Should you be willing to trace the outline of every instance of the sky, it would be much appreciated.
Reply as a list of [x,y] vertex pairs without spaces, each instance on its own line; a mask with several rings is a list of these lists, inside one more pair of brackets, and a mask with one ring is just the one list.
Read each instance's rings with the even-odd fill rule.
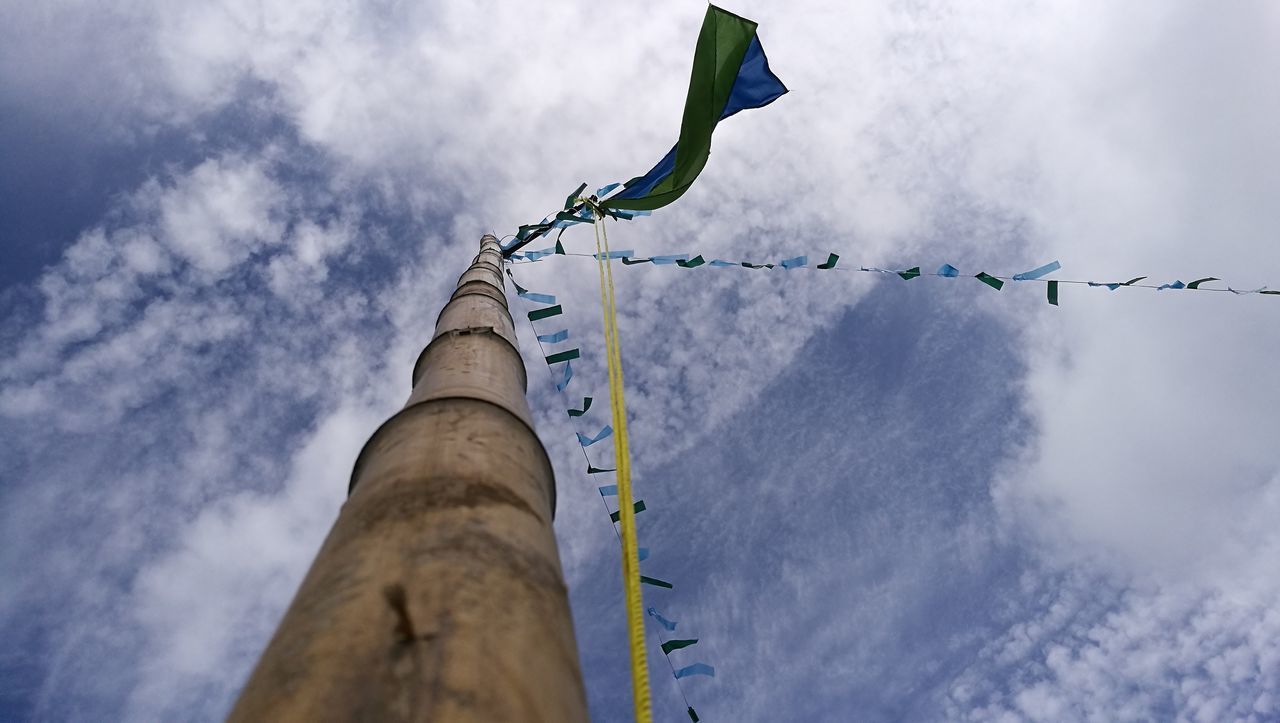
[[[671,0],[640,4],[256,0],[85,2],[0,3],[0,585],[0,720],[217,720],[224,717],[344,501],[352,461],[371,432],[405,402],[413,363],[482,233],[505,235],[555,209],[581,181],[597,187],[643,173],[675,142],[703,3]],[[641,539],[645,572],[676,584],[645,596],[699,644],[672,654],[672,663],[708,662],[717,675],[676,680],[650,642],[655,720],[686,721],[684,699],[713,720],[1280,720],[1280,377],[1280,302],[1271,296],[1063,286],[1059,307],[1046,305],[1043,285],[1010,283],[999,293],[976,281],[807,269],[765,271],[640,265],[615,268]],[[1280,178],[1279,7],[1268,3],[918,2],[730,2],[725,8],[760,22],[760,41],[790,94],[722,124],[703,175],[677,204],[608,230],[613,248],[758,261],[839,253],[841,267],[955,267],[1008,275],[1059,259],[1062,279],[1222,279],[1238,290],[1280,285]],[[630,695],[617,543],[574,436],[608,423],[599,406],[576,422],[563,409],[607,390],[595,266],[572,255],[512,268],[522,286],[558,297],[583,355],[567,397],[554,390],[527,323],[518,319],[536,425],[557,471],[556,527],[593,721],[627,720]],[[580,227],[563,236],[569,251],[588,252],[594,236]],[[594,462],[610,461],[608,441],[589,448]]]

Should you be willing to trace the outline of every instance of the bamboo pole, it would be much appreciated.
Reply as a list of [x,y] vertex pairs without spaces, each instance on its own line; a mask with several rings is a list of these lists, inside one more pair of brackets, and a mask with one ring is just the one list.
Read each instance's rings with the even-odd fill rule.
[[355,461],[349,497],[276,632],[251,675],[228,719],[235,721],[587,721],[586,704],[565,585],[552,526],[556,490],[550,461],[534,430],[525,396],[526,378],[503,288],[501,249],[495,237],[483,236],[480,250],[438,318],[435,333],[415,364],[412,392],[405,407],[375,431]]

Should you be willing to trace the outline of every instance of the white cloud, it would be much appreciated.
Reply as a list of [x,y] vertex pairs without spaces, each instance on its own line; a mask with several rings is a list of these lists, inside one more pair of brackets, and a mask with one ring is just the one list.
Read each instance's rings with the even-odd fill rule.
[[285,198],[283,191],[268,178],[261,164],[234,158],[208,160],[193,168],[174,189],[162,191],[157,201],[161,239],[177,255],[201,271],[218,274],[244,261],[253,253],[272,243],[279,243],[282,234]]
[[1098,581],[1077,578],[1045,596],[1050,603],[1040,617],[1016,625],[982,651],[974,668],[959,677],[950,690],[951,717],[988,721],[1004,716],[1045,721],[1139,720],[1166,718],[1191,721],[1238,720],[1268,720],[1274,716],[1280,658],[1280,620],[1273,605],[1243,602],[1222,594],[1206,593],[1194,585],[1170,588],[1140,586],[1122,595],[1118,606],[1109,611],[1097,602]]
[[[140,3],[109,10],[69,2],[8,9],[0,53],[6,90],[33,101],[60,87],[86,127],[138,138],[165,127],[198,136],[227,109],[270,116],[299,137],[259,152],[223,152],[142,185],[38,280],[44,313],[0,362],[0,410],[24,459],[39,468],[67,438],[150,452],[126,465],[99,447],[69,455],[57,476],[23,470],[23,487],[84,492],[112,515],[91,538],[112,541],[87,561],[63,544],[44,551],[59,581],[89,575],[77,611],[104,615],[103,599],[137,604],[135,639],[93,647],[85,666],[143,645],[154,662],[115,677],[138,717],[157,717],[192,699],[224,702],[326,524],[355,445],[405,396],[409,369],[479,232],[508,230],[548,210],[581,179],[600,184],[645,170],[673,141],[699,8],[677,3],[601,10],[596,5],[340,5],[339,3]],[[1275,9],[1081,6],[816,6],[792,13],[749,2],[733,9],[760,20],[773,66],[795,90],[771,108],[726,122],[705,175],[675,211],[612,229],[614,247],[763,260],[800,252],[840,251],[843,265],[953,262],[1007,272],[1057,256],[1073,279],[1219,275],[1244,288],[1273,282],[1277,137]],[[1270,297],[1064,288],[1062,308],[1047,309],[1023,286],[978,298],[940,285],[929,288],[993,316],[1025,352],[1024,405],[1035,434],[994,479],[993,499],[1008,538],[1042,555],[1043,612],[1014,625],[948,690],[953,716],[1086,718],[1093,712],[1175,710],[1187,716],[1274,715],[1274,626],[1277,489],[1274,360],[1279,349]],[[863,274],[634,267],[618,278],[634,433],[650,469],[676,458],[743,410],[872,286]],[[579,585],[600,553],[599,501],[584,493],[570,428],[529,347],[531,401],[562,480],[558,521],[568,576]],[[522,284],[563,297],[577,341],[599,339],[593,266],[579,258],[518,268]],[[36,496],[6,516],[6,536],[30,551],[58,519],[54,499]],[[871,559],[903,559],[904,570],[879,588],[888,608],[917,584],[930,556],[874,547]],[[364,284],[334,273],[354,256],[396,249],[393,276]],[[840,629],[820,643],[823,654],[854,671],[879,647],[861,647]],[[61,635],[46,694],[67,684],[75,644],[93,637],[79,628]],[[795,584],[840,570],[840,558],[817,555],[788,569]],[[1120,598],[1090,603],[1086,582],[1053,583],[1058,569],[1077,570]],[[320,187],[289,175],[313,152],[332,165]],[[256,637],[212,640],[208,631],[249,617]],[[371,229],[361,209],[380,205],[408,228]],[[142,531],[121,531],[148,495],[159,497]],[[604,377],[597,354],[582,360],[578,390]],[[571,250],[590,250],[587,231],[565,234]],[[102,569],[134,581],[124,599]],[[284,516],[296,524],[287,540],[267,522]],[[50,438],[29,431],[34,419],[53,420]],[[984,555],[990,543],[971,530],[961,535]],[[750,668],[748,682],[772,686],[766,670]],[[82,43],[54,43],[55,31],[71,33]]]
[[[256,491],[244,492],[209,505],[186,527],[179,543],[141,571],[128,596],[131,623],[144,632],[147,654],[140,662],[140,684],[130,693],[128,720],[153,720],[184,716],[181,701],[194,698],[221,701],[232,695],[281,615],[334,518],[342,498],[347,464],[355,457],[368,431],[381,421],[377,412],[363,408],[334,410],[292,455],[292,467],[281,491],[268,496]],[[210,676],[213,670],[235,670],[238,675]]]

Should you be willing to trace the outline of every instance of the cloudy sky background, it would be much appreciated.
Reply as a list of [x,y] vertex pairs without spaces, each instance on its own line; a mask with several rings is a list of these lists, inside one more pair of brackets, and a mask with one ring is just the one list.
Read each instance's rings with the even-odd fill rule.
[[[352,460],[365,439],[407,397],[410,368],[480,235],[539,219],[582,180],[598,186],[644,172],[675,140],[702,3],[554,4],[247,1],[92,3],[0,4],[0,619],[0,720],[211,720],[223,717],[342,503]],[[680,681],[705,720],[1273,720],[1280,715],[1280,421],[1280,307],[1274,297],[1063,287],[1061,307],[1048,307],[1038,283],[992,290],[974,280],[899,279],[855,273],[635,266],[616,270],[624,349],[647,572],[677,584],[648,598],[701,642],[672,659],[712,663],[719,676]],[[727,8],[757,20],[773,67],[793,92],[722,126],[705,173],[679,204],[610,232],[615,248],[760,260],[836,251],[847,265],[941,265],[1009,274],[1058,258],[1066,279],[1222,277],[1238,289],[1280,284],[1279,118],[1280,12],[1275,4],[1009,2],[864,4],[739,2]],[[608,422],[602,415],[571,423],[521,322],[536,422],[558,470],[557,527],[594,719],[625,720],[629,697],[616,543],[573,436]],[[515,268],[522,285],[559,296],[586,357],[569,392],[604,397],[594,266],[572,256]],[[657,718],[681,721],[684,706],[659,654],[650,658]],[[589,231],[566,233],[569,250],[588,250]]]

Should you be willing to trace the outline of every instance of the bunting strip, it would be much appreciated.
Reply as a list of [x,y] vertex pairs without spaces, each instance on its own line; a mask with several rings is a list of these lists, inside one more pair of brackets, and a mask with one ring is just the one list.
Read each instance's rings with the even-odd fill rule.
[[612,426],[606,425],[594,436],[590,437],[580,432],[576,433],[580,444],[584,447],[590,446],[612,435],[613,431]]
[[584,415],[591,407],[593,398],[588,396],[583,398],[583,407],[581,410],[575,409],[566,410],[569,417],[579,417]]
[[673,639],[665,641],[661,644],[661,648],[664,654],[669,654],[674,650],[682,649],[694,645],[699,641],[696,637],[692,639]]
[[1056,260],[1030,271],[1013,275],[1013,280],[1018,281],[1035,280],[1061,268],[1060,263]]
[[536,337],[538,341],[550,344],[558,343],[564,341],[568,338],[568,329],[563,329],[551,334],[537,335]]
[[573,376],[571,363],[566,361],[565,363],[562,380],[556,384],[557,391],[563,392],[570,382]]
[[[972,277],[999,292],[1008,281],[1027,282],[1041,282],[1046,284],[1046,298],[1049,304],[1058,306],[1060,284],[1074,284],[1092,287],[1104,287],[1113,292],[1125,286],[1158,290],[1185,290],[1229,292],[1235,295],[1280,295],[1280,290],[1272,290],[1267,286],[1246,290],[1230,287],[1220,288],[1203,285],[1222,280],[1218,277],[1206,276],[1190,282],[1178,280],[1159,285],[1139,283],[1150,277],[1138,276],[1123,282],[1106,282],[1079,280],[1047,279],[1046,276],[1061,269],[1061,263],[1055,260],[1030,270],[1007,276],[980,271]],[[696,268],[704,265],[719,268],[738,266],[751,269],[767,269],[781,268],[785,270],[809,268],[806,255],[785,258],[776,263],[734,262],[717,258],[707,263],[702,255],[691,256],[686,253],[660,256],[642,257],[618,256],[625,265],[651,263],[655,265],[674,265],[684,268]],[[932,276],[955,279],[963,274],[958,268],[946,262],[933,273],[923,272],[920,266],[897,269],[862,266],[852,270],[866,272],[897,275],[905,281],[922,276]],[[827,261],[811,268],[823,270],[851,270],[837,267],[840,254],[830,253]],[[563,253],[568,256],[594,256],[591,254]]]
[[986,273],[987,272],[980,272],[974,277],[998,291],[1003,287],[1004,282],[996,277]]
[[711,677],[715,677],[715,669],[710,665],[703,663],[696,663],[682,668],[675,671],[674,675],[676,679],[682,678],[695,675],[703,675]]
[[[639,500],[634,503],[633,508],[635,513],[643,512],[647,509],[643,500]],[[621,511],[615,511],[610,514],[611,520],[616,523],[620,521]],[[616,485],[614,494],[616,495]]]
[[669,631],[674,631],[676,628],[678,623],[669,620],[653,607],[648,607],[646,613],[653,618],[664,628]]
[[562,307],[559,305],[549,307],[528,312],[528,317],[530,321],[537,321],[559,315],[563,313]]
[[580,355],[580,350],[576,348],[556,353],[545,357],[547,364],[553,364],[563,362],[567,362],[572,359],[577,359]]

